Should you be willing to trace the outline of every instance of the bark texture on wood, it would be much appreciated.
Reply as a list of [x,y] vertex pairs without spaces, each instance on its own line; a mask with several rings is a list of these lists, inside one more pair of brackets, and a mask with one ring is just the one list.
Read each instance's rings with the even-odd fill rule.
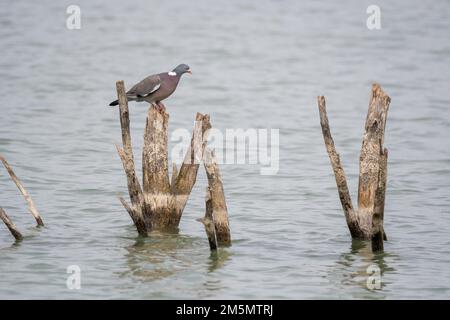
[[44,226],[44,224],[39,212],[36,207],[30,195],[22,183],[15,174],[9,164],[6,160],[2,155],[0,155],[0,159],[11,178],[14,182],[26,201],[30,212],[33,216],[35,219],[38,226]]
[[[177,178],[176,177],[174,186],[177,195],[189,195],[195,183],[200,163],[202,162],[203,156],[207,141],[207,136],[211,127],[209,115],[204,115],[197,113],[194,127],[191,142],[179,171]],[[183,209],[186,202],[179,204]]]
[[157,229],[162,230],[177,229],[185,206],[196,180],[198,169],[206,143],[207,130],[211,127],[208,115],[197,114],[190,147],[186,155],[185,160],[179,170],[174,165],[171,179],[169,179],[168,160],[168,125],[169,115],[162,109],[152,105],[148,111],[144,139],[142,158],[143,183],[142,188],[137,179],[131,144],[131,138],[129,124],[129,111],[123,81],[117,81],[117,91],[120,110],[120,118],[123,148],[117,147],[127,178],[131,204],[130,206],[124,199],[120,199],[136,226],[140,235],[146,236],[149,231]]
[[143,169],[143,188],[145,193],[154,195],[161,194],[168,194],[170,190],[168,163],[168,125],[169,115],[163,110],[159,110],[156,108],[149,108],[146,123],[146,127],[144,136],[143,159],[142,163]]
[[378,186],[378,177],[380,153],[380,149],[383,145],[386,118],[389,105],[390,99],[381,89],[379,85],[374,85],[372,89],[372,96],[369,107],[365,128],[360,156],[360,169],[358,193],[358,207],[361,209],[367,209],[371,210],[374,204],[375,198],[375,193]]
[[23,239],[23,236],[11,220],[3,209],[3,208],[0,207],[0,218],[5,224],[11,233],[17,241],[19,241]]
[[210,119],[209,115],[204,115],[197,112],[190,146],[187,151],[183,162],[177,174],[177,177],[172,179],[174,183],[172,187],[172,191],[175,196],[176,202],[176,207],[178,214],[176,218],[177,219],[176,224],[178,225],[182,213],[185,207],[192,189],[195,184],[198,171],[206,146],[208,134],[211,127]]
[[372,222],[372,251],[381,251],[384,249],[383,240],[387,240],[384,230],[383,224],[384,216],[385,196],[387,176],[387,168],[388,150],[386,148],[380,150],[379,169],[378,186],[376,191]]
[[372,247],[374,251],[383,250],[383,239],[386,240],[386,235],[383,228],[385,196],[387,173],[387,150],[383,147],[386,122],[390,101],[389,95],[385,94],[378,84],[373,84],[372,89],[372,96],[369,105],[360,157],[360,167],[358,193],[358,210],[353,208],[344,172],[338,155],[335,149],[328,122],[324,97],[318,97],[318,103],[323,136],[333,169],[341,202],[350,232],[353,238],[372,240]]
[[320,122],[326,147],[334,173],[341,204],[345,215],[346,221],[352,237],[355,238],[361,237],[359,224],[358,222],[357,215],[354,209],[347,184],[345,173],[340,160],[340,157],[336,150],[330,129],[326,109],[326,102],[324,96],[318,96],[318,102],[320,118]]
[[209,187],[207,187],[206,190],[205,203],[206,207],[205,212],[205,216],[202,218],[196,220],[200,221],[204,225],[211,251],[217,250],[218,245],[217,241],[215,225],[214,220],[212,202],[211,195],[211,191]]
[[119,104],[120,120],[122,136],[122,142],[123,148],[116,145],[116,148],[123,165],[123,167],[127,177],[127,185],[131,203],[130,207],[124,199],[120,199],[122,203],[132,219],[136,227],[139,234],[146,236],[148,227],[151,227],[150,221],[145,221],[142,210],[144,202],[144,196],[136,174],[133,154],[132,149],[128,103],[125,87],[123,81],[117,81],[116,86]]
[[207,148],[205,149],[204,164],[208,180],[210,194],[213,219],[216,233],[217,241],[219,246],[231,246],[231,236],[229,224],[228,213],[222,181],[217,160],[213,151]]

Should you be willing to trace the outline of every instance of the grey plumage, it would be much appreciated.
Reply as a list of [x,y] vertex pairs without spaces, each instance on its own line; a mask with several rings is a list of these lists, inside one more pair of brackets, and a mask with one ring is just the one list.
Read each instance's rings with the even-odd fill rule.
[[[127,93],[127,97],[128,101],[135,101],[139,102],[144,101],[157,104],[171,95],[175,90],[181,77],[185,73],[191,73],[190,67],[182,63],[170,72],[162,73],[149,76],[144,79],[132,87]],[[114,106],[118,105],[118,99],[110,103],[110,106]]]

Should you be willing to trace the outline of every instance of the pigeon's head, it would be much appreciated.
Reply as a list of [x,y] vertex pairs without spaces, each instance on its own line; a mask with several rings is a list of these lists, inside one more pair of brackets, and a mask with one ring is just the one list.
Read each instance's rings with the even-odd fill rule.
[[191,70],[189,66],[185,64],[179,64],[175,69],[174,68],[172,72],[174,72],[178,75],[180,76],[185,73],[187,73],[192,74]]

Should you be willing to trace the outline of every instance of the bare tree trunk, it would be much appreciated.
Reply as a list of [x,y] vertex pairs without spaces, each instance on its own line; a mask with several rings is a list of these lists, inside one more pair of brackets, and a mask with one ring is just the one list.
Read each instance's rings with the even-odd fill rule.
[[379,186],[379,182],[380,159],[382,155],[384,136],[387,113],[389,107],[390,99],[382,90],[378,84],[374,84],[372,88],[372,97],[369,106],[365,127],[365,132],[363,138],[359,165],[360,169],[359,176],[358,199],[358,207],[360,218],[361,227],[369,237],[372,230],[372,219],[375,203],[375,195]]
[[231,246],[231,236],[229,224],[228,214],[222,181],[217,160],[213,151],[207,148],[205,151],[204,164],[208,179],[209,189],[211,201],[212,213],[216,233],[217,241],[219,246]]
[[123,81],[116,82],[120,111],[120,120],[122,131],[122,138],[123,148],[117,147],[127,177],[128,189],[130,195],[131,207],[122,197],[120,200],[131,217],[141,235],[145,236],[151,231],[156,229],[163,230],[170,230],[177,229],[185,206],[195,182],[200,162],[190,160],[201,159],[206,143],[207,130],[211,127],[208,115],[197,114],[191,144],[179,172],[175,165],[171,179],[169,179],[168,164],[168,123],[169,115],[163,110],[150,106],[147,117],[142,157],[143,181],[143,189],[140,185],[136,175],[131,144],[131,138],[129,126],[129,116],[127,100]]
[[335,149],[328,122],[324,97],[318,97],[318,103],[323,136],[335,176],[341,202],[352,238],[371,240],[373,251],[383,250],[383,239],[387,240],[383,225],[386,182],[387,176],[387,149],[383,148],[385,128],[390,99],[377,83],[372,86],[372,97],[369,106],[360,158],[360,167],[358,197],[358,210],[354,210],[349,193],[345,176],[339,157]]
[[14,182],[25,199],[27,203],[29,210],[35,219],[37,223],[38,226],[44,226],[43,220],[42,219],[30,195],[16,175],[4,157],[0,155],[0,159],[2,162],[5,168]]
[[148,113],[144,137],[143,160],[143,188],[145,193],[153,195],[163,194],[164,195],[169,193],[170,189],[168,165],[168,124],[169,116],[165,111],[154,108],[149,108]]
[[3,208],[0,207],[0,218],[5,224],[11,233],[17,241],[19,241],[23,239],[23,237],[19,230],[18,230],[14,224],[3,209]]

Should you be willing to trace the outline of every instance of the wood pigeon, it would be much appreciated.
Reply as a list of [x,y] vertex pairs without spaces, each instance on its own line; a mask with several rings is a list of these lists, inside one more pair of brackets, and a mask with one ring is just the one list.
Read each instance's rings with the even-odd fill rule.
[[[161,101],[169,97],[176,89],[181,77],[184,73],[192,73],[189,66],[185,64],[179,64],[176,68],[169,72],[161,73],[149,76],[144,79],[135,85],[126,93],[128,101],[135,101],[139,102],[144,101],[154,104],[154,103],[160,108],[165,108]],[[118,105],[118,100],[115,100],[108,105],[114,106]]]

